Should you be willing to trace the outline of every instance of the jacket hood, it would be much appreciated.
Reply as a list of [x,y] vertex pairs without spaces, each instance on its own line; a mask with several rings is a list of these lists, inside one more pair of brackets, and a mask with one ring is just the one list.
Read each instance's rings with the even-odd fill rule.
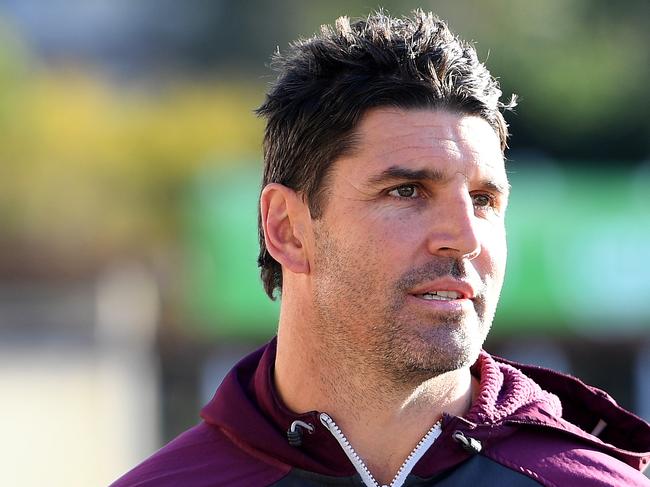
[[[208,423],[218,427],[237,444],[252,455],[264,457],[270,461],[277,461],[306,470],[328,475],[354,475],[355,470],[335,439],[321,424],[318,411],[312,411],[299,414],[288,409],[279,398],[274,386],[273,375],[276,351],[276,337],[271,342],[241,360],[227,375],[217,390],[213,398],[201,411],[201,417]],[[297,420],[314,426],[314,431],[310,434],[305,434],[300,448],[293,447],[288,442],[287,433],[292,423]]]
[[[504,375],[515,375],[523,377],[523,382],[535,384],[543,394],[552,397],[546,404],[536,398],[517,411],[513,411],[505,420],[508,424],[527,424],[532,426],[549,427],[578,437],[638,470],[643,470],[650,462],[650,424],[639,417],[619,406],[614,399],[602,390],[588,385],[574,377],[541,367],[521,364],[497,357],[491,357]],[[513,384],[522,383],[521,379],[514,379]]]
[[[604,391],[586,385],[577,379],[547,369],[517,364],[482,352],[472,368],[473,375],[479,379],[480,387],[477,397],[467,414],[462,418],[444,415],[442,426],[443,432],[425,456],[435,459],[436,470],[440,471],[467,457],[468,453],[461,450],[452,438],[452,432],[465,429],[487,444],[509,435],[520,428],[543,428],[561,435],[568,435],[595,448],[599,449],[637,469],[645,467],[650,459],[650,424],[619,407]],[[201,411],[201,416],[207,423],[218,427],[243,449],[256,456],[326,475],[354,475],[355,471],[339,444],[319,420],[320,411],[296,413],[284,406],[275,389],[273,379],[276,345],[275,337],[271,342],[240,361],[226,377],[212,399]],[[286,432],[296,419],[314,426],[313,433],[305,434],[300,448],[289,445]],[[433,462],[423,461],[414,470],[415,474],[430,475]],[[602,430],[597,437],[588,433],[596,429]]]

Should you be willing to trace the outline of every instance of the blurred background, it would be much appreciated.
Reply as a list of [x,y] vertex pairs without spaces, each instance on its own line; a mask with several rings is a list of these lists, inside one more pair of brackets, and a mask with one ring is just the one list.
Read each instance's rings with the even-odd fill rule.
[[[268,340],[276,329],[277,305],[264,297],[257,273],[256,211],[261,161],[262,124],[253,114],[273,76],[267,65],[273,51],[299,36],[308,36],[340,15],[363,16],[380,5],[363,1],[229,0],[0,0],[0,432],[0,484],[8,486],[104,486],[198,420],[198,410],[211,396],[226,371],[239,357]],[[481,58],[501,81],[504,94],[518,93],[521,105],[508,118],[513,133],[508,166],[514,188],[508,218],[510,261],[502,302],[487,349],[503,356],[568,371],[610,392],[623,405],[650,420],[650,196],[650,89],[649,1],[549,0],[542,2],[448,0],[411,2],[406,0],[381,3],[393,15],[404,15],[417,6],[435,11],[463,38],[476,42]]]

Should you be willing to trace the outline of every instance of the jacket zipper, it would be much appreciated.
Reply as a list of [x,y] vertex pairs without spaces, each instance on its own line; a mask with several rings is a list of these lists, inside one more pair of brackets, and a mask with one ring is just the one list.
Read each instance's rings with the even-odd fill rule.
[[[380,487],[380,486],[363,461],[356,452],[350,443],[331,417],[325,413],[321,413],[320,416],[321,423],[327,428],[338,442],[361,477],[364,483],[368,487]],[[441,421],[437,421],[414,448],[401,466],[390,484],[382,487],[402,487],[408,475],[420,459],[442,432],[441,425]]]

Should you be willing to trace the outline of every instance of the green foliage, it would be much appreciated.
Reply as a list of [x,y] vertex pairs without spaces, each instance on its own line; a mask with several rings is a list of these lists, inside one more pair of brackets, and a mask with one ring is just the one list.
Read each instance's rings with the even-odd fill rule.
[[149,244],[160,239],[168,239],[175,230],[178,200],[186,182],[198,168],[216,158],[223,159],[230,155],[259,154],[262,125],[251,112],[261,100],[262,88],[244,83],[202,82],[179,82],[154,93],[142,90],[119,91],[99,78],[80,72],[41,72],[32,75],[20,88],[12,91],[13,103],[3,108],[4,135],[0,153],[3,162],[0,180],[0,215],[4,238],[13,238],[45,241],[54,246],[98,245],[112,247]]
[[[247,73],[264,71],[266,83],[273,77],[262,63],[277,45],[284,50],[287,40],[311,35],[323,23],[331,23],[338,15],[363,16],[381,5],[353,0],[308,3],[294,0],[275,1],[272,8],[257,0],[259,16],[235,2],[204,3],[208,27],[220,58],[199,78],[186,73],[172,80],[146,78],[142,84],[114,83],[89,67],[39,67],[7,25],[0,25],[0,161],[0,222],[3,239],[38,241],[63,248],[143,246],[173,238],[177,229],[179,196],[198,169],[214,160],[260,160],[262,125],[251,112],[261,101],[265,86]],[[514,133],[513,148],[528,148],[573,159],[590,155],[597,158],[638,159],[647,158],[650,122],[643,109],[650,99],[650,41],[647,26],[648,0],[631,0],[616,4],[602,0],[546,0],[542,2],[445,0],[420,2],[388,0],[381,4],[393,15],[405,15],[417,7],[433,10],[464,38],[476,41],[481,57],[501,80],[505,95],[515,92],[523,98],[516,115],[509,117]],[[232,81],[222,81],[226,71]],[[246,22],[233,22],[244,15]]]

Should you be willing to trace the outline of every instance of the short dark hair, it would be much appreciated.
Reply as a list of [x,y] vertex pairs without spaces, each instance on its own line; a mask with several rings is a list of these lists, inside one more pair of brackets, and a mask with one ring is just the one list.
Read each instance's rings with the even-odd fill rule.
[[[363,114],[372,108],[386,106],[401,108],[440,108],[482,117],[493,127],[500,140],[502,152],[507,148],[508,129],[501,110],[515,106],[514,96],[507,105],[500,102],[501,91],[497,82],[478,58],[475,48],[452,34],[445,23],[430,13],[416,10],[411,17],[394,18],[381,11],[351,24],[347,17],[338,18],[334,26],[323,26],[320,33],[311,38],[294,42],[286,54],[275,53],[272,65],[280,74],[256,113],[267,119],[264,141],[264,167],[262,188],[271,182],[280,183],[298,192],[308,203],[312,217],[317,218],[322,214],[328,172],[336,160],[354,147],[355,129]],[[274,300],[274,290],[282,288],[282,269],[266,249],[260,216],[259,227],[260,254],[258,260],[265,291]]]

